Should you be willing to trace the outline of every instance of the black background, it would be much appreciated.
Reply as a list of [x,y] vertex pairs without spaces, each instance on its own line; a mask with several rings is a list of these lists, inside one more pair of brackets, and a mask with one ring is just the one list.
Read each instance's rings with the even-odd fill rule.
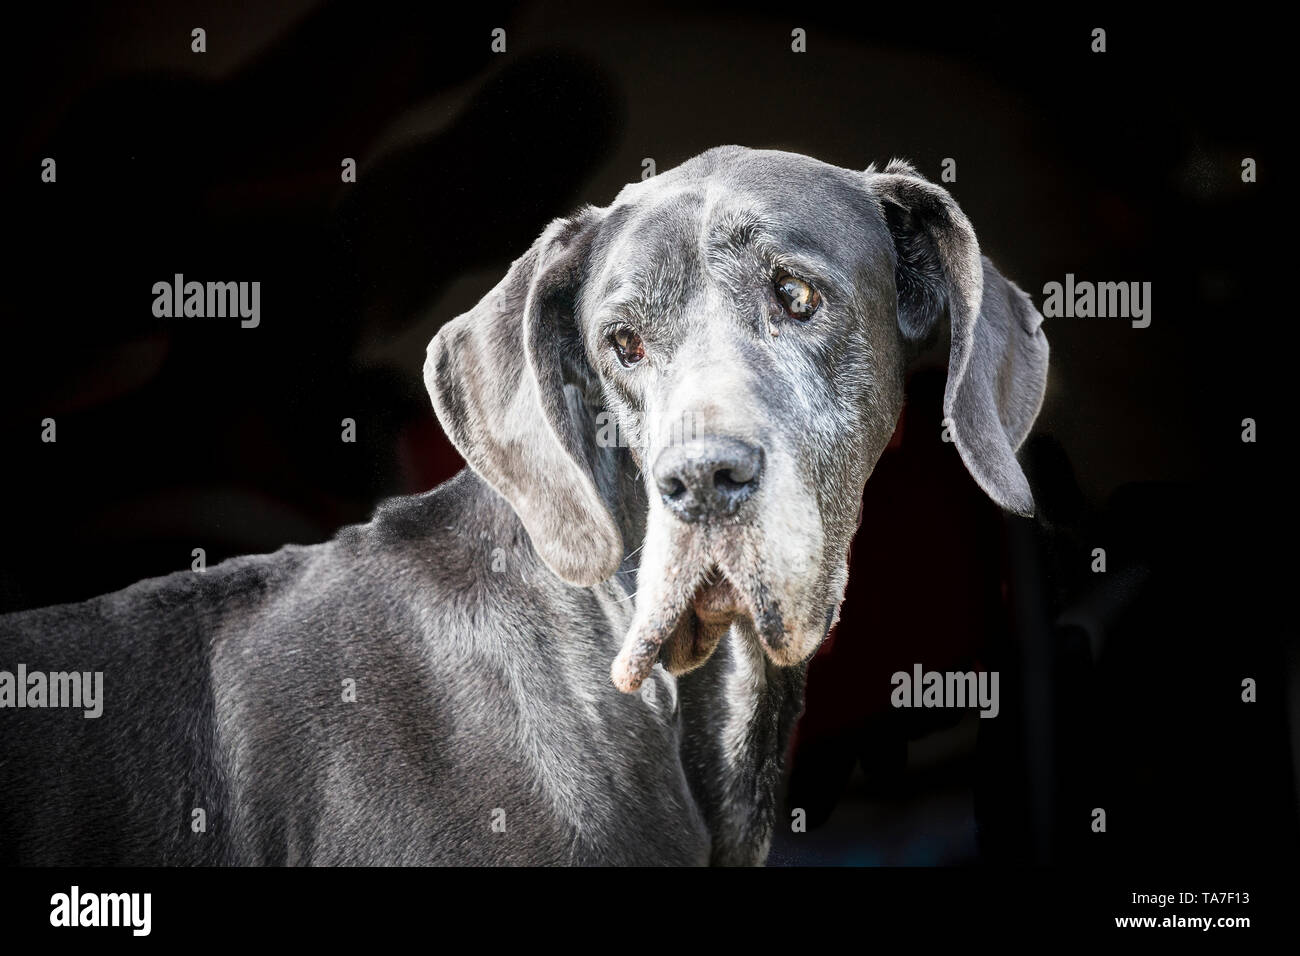
[[[639,5],[397,7],[307,3],[115,3],[8,13],[8,242],[1,440],[6,508],[0,559],[0,611],[78,600],[189,565],[193,547],[220,558],[325,539],[390,495],[424,491],[461,467],[435,423],[420,377],[425,345],[442,323],[475,303],[551,219],[587,202],[604,204],[652,158],[660,171],[722,142],[789,149],[854,169],[902,155],[936,181],[945,156],[958,161],[952,191],[974,223],[984,251],[1041,306],[1043,284],[1064,279],[1152,282],[1153,324],[1134,330],[1125,319],[1047,319],[1053,361],[1043,413],[1021,456],[1042,510],[1035,522],[1003,518],[987,503],[939,436],[941,374],[918,373],[898,437],[869,483],[841,627],[811,666],[808,709],[792,754],[789,805],[808,811],[811,832],[777,836],[772,863],[1255,862],[1293,859],[1297,848],[1295,627],[1291,615],[1295,517],[1288,460],[1292,276],[1282,85],[1291,65],[1283,31],[1251,15],[1142,21],[1129,14],[943,12],[931,8]],[[990,667],[1001,672],[1002,714],[995,720],[889,708],[889,674],[916,662],[935,669]],[[153,318],[151,286],[179,272],[199,281],[261,281],[262,322]],[[808,53],[790,53],[791,28],[808,30]],[[1259,681],[1259,703],[1240,702],[1242,678]],[[1107,548],[1108,574],[1090,572],[1092,548]],[[340,182],[342,157],[358,160],[358,183]],[[1108,52],[1090,53],[1092,28],[1108,29]],[[207,29],[207,54],[189,51],[193,27]],[[57,184],[39,181],[45,156],[58,160]],[[507,53],[490,52],[490,30],[507,29]],[[1240,181],[1245,156],[1259,161],[1258,183]],[[1244,417],[1258,421],[1258,443],[1240,441]],[[1107,833],[1091,832],[1092,808],[1107,809]],[[357,420],[357,443],[340,441],[342,418]],[[43,418],[57,419],[58,442],[40,441]]]

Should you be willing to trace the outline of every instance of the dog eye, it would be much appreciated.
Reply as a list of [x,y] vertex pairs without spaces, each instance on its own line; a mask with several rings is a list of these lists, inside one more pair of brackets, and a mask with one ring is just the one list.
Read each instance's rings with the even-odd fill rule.
[[807,320],[814,313],[821,303],[821,295],[811,284],[789,273],[782,272],[777,274],[774,285],[775,291],[787,313],[793,318]]
[[644,343],[639,335],[629,328],[624,327],[616,330],[610,334],[609,341],[618,356],[620,363],[624,366],[629,368],[641,362],[645,357]]

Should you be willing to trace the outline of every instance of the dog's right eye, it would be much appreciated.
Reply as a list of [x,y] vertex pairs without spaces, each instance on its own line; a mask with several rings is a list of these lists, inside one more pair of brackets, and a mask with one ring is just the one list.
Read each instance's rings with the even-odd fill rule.
[[616,353],[622,366],[630,368],[645,359],[645,351],[644,344],[640,336],[630,328],[622,327],[611,333],[608,340]]
[[775,276],[774,289],[789,317],[801,320],[808,320],[821,304],[821,294],[807,281],[788,272],[781,271]]

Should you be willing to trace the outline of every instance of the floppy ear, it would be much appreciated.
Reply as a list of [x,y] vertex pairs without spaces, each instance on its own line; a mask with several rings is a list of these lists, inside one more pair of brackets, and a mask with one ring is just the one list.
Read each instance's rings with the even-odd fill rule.
[[1034,513],[1033,493],[1014,455],[1039,413],[1045,389],[1049,349],[1041,328],[1042,318],[1027,295],[998,272],[982,254],[970,223],[948,191],[922,178],[907,163],[892,161],[882,174],[868,168],[869,183],[880,201],[895,244],[898,319],[906,340],[923,344],[939,327],[946,308],[952,340],[943,407],[963,462],[982,489],[1003,508],[1028,517]]
[[539,556],[562,580],[590,587],[615,573],[623,557],[623,542],[610,512],[598,492],[590,459],[592,436],[574,417],[565,394],[565,385],[589,386],[585,351],[574,313],[599,212],[589,208],[573,218],[553,221],[527,252],[513,263],[506,276],[472,309],[447,323],[430,342],[424,369],[425,382],[444,431],[471,467],[515,508]]

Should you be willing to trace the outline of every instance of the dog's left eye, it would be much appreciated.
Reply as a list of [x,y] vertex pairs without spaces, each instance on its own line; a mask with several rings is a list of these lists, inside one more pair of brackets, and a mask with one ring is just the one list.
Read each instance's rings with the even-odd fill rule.
[[618,356],[620,363],[626,367],[631,367],[642,361],[645,357],[645,349],[644,344],[640,336],[630,328],[622,327],[612,332],[609,337],[609,341]]
[[821,304],[821,297],[818,291],[808,282],[789,273],[777,273],[774,284],[774,289],[785,310],[793,318],[807,321]]

